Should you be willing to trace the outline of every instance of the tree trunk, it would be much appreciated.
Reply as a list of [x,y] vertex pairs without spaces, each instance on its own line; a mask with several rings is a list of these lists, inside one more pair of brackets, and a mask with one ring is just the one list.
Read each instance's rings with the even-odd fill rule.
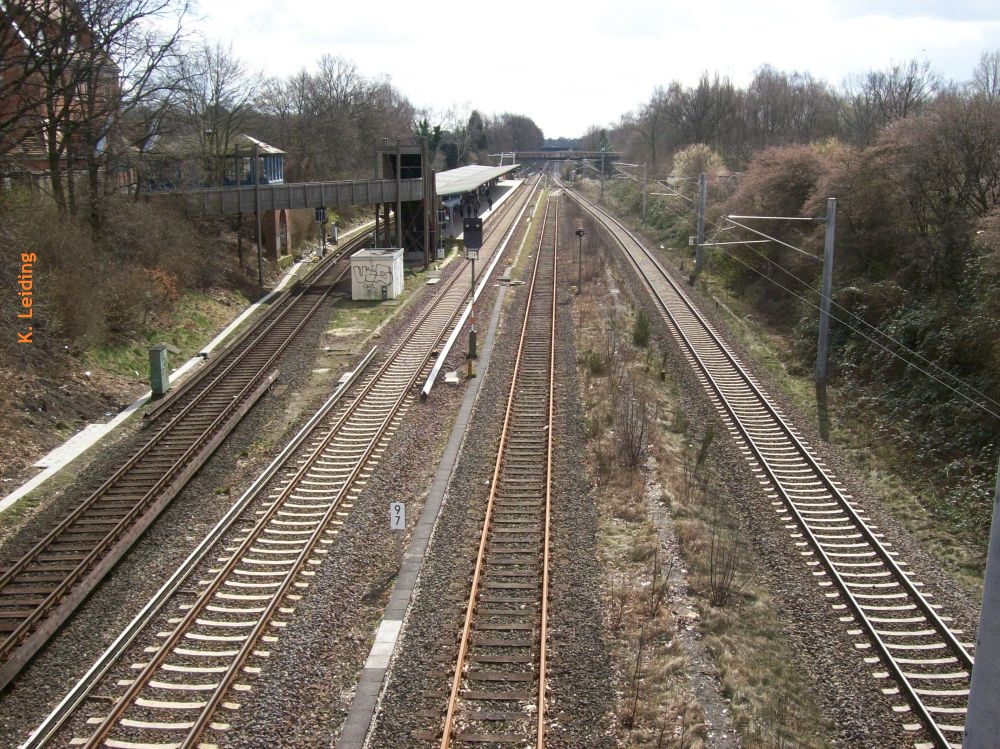
[[47,153],[49,165],[51,192],[59,213],[67,214],[67,201],[64,187],[61,160],[61,153],[55,143],[57,135],[53,128],[48,127]]
[[100,160],[93,148],[88,142],[87,168],[88,190],[88,219],[90,224],[92,236],[96,241],[99,237],[102,225],[102,211],[100,189]]

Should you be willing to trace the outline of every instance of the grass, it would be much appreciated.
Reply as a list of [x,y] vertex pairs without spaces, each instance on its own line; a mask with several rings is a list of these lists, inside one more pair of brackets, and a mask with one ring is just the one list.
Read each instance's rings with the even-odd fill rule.
[[[600,485],[597,493],[603,516],[598,536],[608,598],[607,624],[616,649],[616,665],[622,682],[618,719],[628,733],[630,747],[699,747],[707,745],[706,717],[685,674],[694,666],[678,641],[677,601],[650,614],[653,560],[662,562],[648,494],[650,482],[658,484],[667,498],[686,576],[679,584],[691,591],[681,602],[693,612],[688,620],[699,628],[706,649],[718,666],[723,694],[729,698],[733,722],[745,747],[826,747],[822,736],[834,733],[823,721],[821,709],[809,692],[809,684],[790,664],[795,662],[779,625],[782,618],[765,590],[754,584],[752,560],[743,559],[729,605],[716,607],[710,604],[710,549],[713,530],[712,503],[704,500],[724,490],[709,486],[702,492],[685,489],[700,442],[687,432],[689,424],[678,403],[679,383],[660,379],[659,366],[643,367],[646,353],[635,348],[632,355],[631,376],[645,378],[655,395],[658,428],[652,430],[651,451],[656,458],[657,472],[645,475],[609,464],[614,436],[604,426],[611,396],[610,376],[591,365],[589,357],[581,353],[578,362],[589,448]],[[578,341],[602,340],[610,299],[602,279],[577,300]],[[639,679],[635,678],[639,634],[643,635],[645,658]],[[710,456],[701,470],[710,473]],[[630,321],[620,321],[620,328],[627,330]],[[603,295],[599,297],[592,291],[599,286]],[[632,336],[622,335],[623,346]]]
[[207,293],[189,290],[182,295],[169,319],[157,320],[141,339],[114,346],[99,346],[87,352],[94,367],[122,377],[147,379],[149,371],[148,348],[154,344],[165,343],[179,350],[179,354],[168,354],[168,362],[173,368],[192,357],[226,325],[243,310],[249,301],[242,295],[232,291]]

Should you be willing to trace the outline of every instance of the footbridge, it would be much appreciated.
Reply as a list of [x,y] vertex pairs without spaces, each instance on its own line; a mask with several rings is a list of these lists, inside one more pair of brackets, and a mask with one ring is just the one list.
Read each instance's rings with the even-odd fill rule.
[[252,185],[238,188],[228,187],[197,190],[184,193],[191,209],[204,215],[216,214],[233,215],[257,211],[271,211],[307,208],[391,204],[424,200],[424,180],[420,178],[356,180]]
[[620,154],[609,150],[601,151],[592,151],[569,149],[543,150],[532,151],[518,151],[501,154],[502,159],[512,158],[514,163],[539,160],[599,160],[603,158],[609,163],[620,159]]

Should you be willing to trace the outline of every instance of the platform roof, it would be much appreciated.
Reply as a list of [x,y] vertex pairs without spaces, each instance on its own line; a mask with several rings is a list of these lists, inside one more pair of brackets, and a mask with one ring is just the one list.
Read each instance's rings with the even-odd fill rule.
[[436,193],[440,196],[454,195],[472,191],[484,184],[494,179],[502,176],[517,168],[518,164],[494,167],[478,165],[470,165],[442,172],[435,175],[435,181]]
[[273,155],[286,154],[283,150],[277,148],[246,134],[238,134],[230,140],[225,156],[234,156],[236,152],[236,146],[239,146],[243,155],[247,156],[251,155],[254,147],[258,147],[260,155]]

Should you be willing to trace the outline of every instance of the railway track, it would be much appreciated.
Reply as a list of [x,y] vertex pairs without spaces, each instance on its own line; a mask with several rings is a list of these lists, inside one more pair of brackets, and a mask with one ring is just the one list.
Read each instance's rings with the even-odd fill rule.
[[782,415],[780,411],[656,259],[622,224],[580,195],[573,196],[604,225],[634,264],[683,352],[772,503],[777,516],[789,532],[798,551],[812,568],[838,616],[855,638],[855,647],[866,654],[866,663],[880,668],[872,676],[884,681],[883,694],[900,697],[894,711],[917,719],[903,724],[908,731],[924,733],[930,740],[915,741],[917,747],[961,747],[973,659],[970,644],[962,643],[931,599],[882,535]]
[[487,505],[441,738],[442,749],[453,746],[544,745],[546,650],[554,390],[555,292],[558,221],[558,201],[547,203],[529,289],[529,295]]
[[277,300],[268,314],[238,337],[218,358],[153,410],[146,428],[150,433],[139,448],[105,481],[58,522],[29,551],[0,571],[0,691],[7,685],[62,624],[198,470],[276,378],[279,359],[349,268],[339,260],[363,244],[365,235],[348,242],[341,253],[329,257],[310,274],[306,283],[300,283]]
[[[239,697],[261,669],[317,569],[417,393],[414,386],[431,355],[461,311],[469,293],[467,274],[455,271],[439,291],[436,300],[417,317],[382,364],[358,386],[357,392],[328,405],[278,466],[273,466],[239,503],[246,510],[232,514],[225,527],[212,534],[221,540],[205,544],[197,560],[190,560],[165,594],[159,595],[23,746],[43,746],[75,714],[74,731],[85,725],[87,734],[72,738],[73,745],[193,747],[228,730],[227,713],[238,708]],[[96,692],[116,695],[108,712],[96,716],[86,698]],[[131,663],[134,677],[112,685],[105,677],[116,665]],[[138,653],[132,643],[156,641]]]

